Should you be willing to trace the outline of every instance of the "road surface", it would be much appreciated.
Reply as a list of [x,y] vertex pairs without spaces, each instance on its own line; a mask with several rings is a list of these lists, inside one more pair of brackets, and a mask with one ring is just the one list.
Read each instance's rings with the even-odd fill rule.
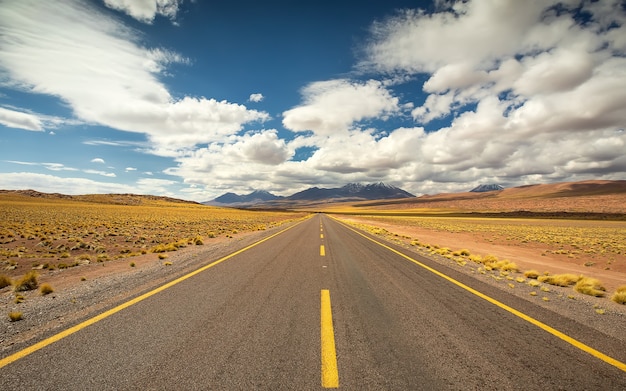
[[[201,271],[128,304],[52,339],[0,362],[0,383],[4,389],[81,390],[317,390],[328,388],[351,390],[626,390],[626,347],[623,343],[459,273],[399,248],[386,248],[325,215],[317,215],[265,241],[216,263]],[[424,267],[435,268],[439,275]],[[398,254],[407,253],[412,260]]]

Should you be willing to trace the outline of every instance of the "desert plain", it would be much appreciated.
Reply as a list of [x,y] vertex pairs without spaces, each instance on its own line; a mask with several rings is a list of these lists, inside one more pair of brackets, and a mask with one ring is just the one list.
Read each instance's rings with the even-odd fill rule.
[[[613,293],[626,284],[626,181],[587,181],[506,189],[498,192],[442,194],[409,199],[296,205],[293,210],[255,211],[212,207],[160,197],[125,195],[68,196],[27,191],[0,191],[0,275],[11,283],[0,288],[0,322],[6,325],[0,337],[4,350],[13,350],[46,333],[96,313],[114,304],[196,268],[208,259],[226,255],[300,220],[314,212],[323,212],[385,240],[446,263],[519,294],[537,296],[538,305],[547,305],[549,291],[556,298],[582,303],[593,310],[591,317],[599,317],[608,309],[615,317],[611,322],[623,322],[626,306],[611,300]],[[553,287],[546,283],[527,286],[532,279],[525,276],[527,271],[536,271],[541,276],[569,274],[594,278],[601,282],[604,293],[594,297],[577,294],[571,287]],[[505,261],[516,267],[505,270],[493,270],[476,260],[487,257]],[[19,282],[28,273],[36,275],[37,287],[25,291],[17,288]],[[23,320],[12,322],[7,313],[23,313]],[[41,289],[45,284],[50,288],[45,294]],[[606,325],[605,330],[617,330]]]

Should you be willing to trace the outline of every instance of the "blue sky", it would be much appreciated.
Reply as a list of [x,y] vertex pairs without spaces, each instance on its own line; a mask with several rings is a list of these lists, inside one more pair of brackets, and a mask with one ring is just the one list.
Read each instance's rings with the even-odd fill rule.
[[28,189],[69,194],[104,193],[134,193],[164,195],[205,202],[230,190],[241,194],[263,189],[284,196],[312,186],[333,187],[352,182],[387,182],[417,194],[464,191],[480,183],[498,182],[506,186],[592,179],[626,179],[626,9],[621,1],[413,1],[355,2],[231,1],[138,0],[72,1],[1,0],[0,9],[0,189]]

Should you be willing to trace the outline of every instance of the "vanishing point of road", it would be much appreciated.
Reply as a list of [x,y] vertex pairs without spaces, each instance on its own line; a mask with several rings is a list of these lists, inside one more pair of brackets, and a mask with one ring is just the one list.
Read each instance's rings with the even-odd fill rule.
[[317,215],[220,260],[208,260],[203,268],[50,337],[26,349],[0,359],[0,383],[5,389],[44,390],[316,390],[332,388],[355,390],[626,390],[626,344],[411,252],[380,241],[324,215]]

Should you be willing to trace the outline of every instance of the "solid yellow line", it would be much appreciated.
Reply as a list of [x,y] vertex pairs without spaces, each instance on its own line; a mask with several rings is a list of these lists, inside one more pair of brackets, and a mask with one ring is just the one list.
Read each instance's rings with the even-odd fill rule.
[[324,245],[320,245],[320,256],[325,256],[325,249]]
[[339,388],[339,381],[333,325],[329,290],[322,290],[321,293],[321,377],[322,387],[327,388]]
[[581,350],[588,353],[597,358],[626,372],[626,364],[603,353],[563,333],[540,321],[513,308],[454,279],[441,272],[426,265],[386,245],[373,239],[358,231],[350,227],[345,227],[369,240],[389,250],[440,277],[483,299],[540,328]]
[[298,223],[280,231],[268,237],[254,243],[200,268],[190,273],[161,286],[157,288],[98,315],[63,331],[39,342],[0,360],[0,368],[10,364],[43,348],[100,321],[122,310],[140,302],[181,282],[246,251],[270,239],[283,233],[299,224]]

